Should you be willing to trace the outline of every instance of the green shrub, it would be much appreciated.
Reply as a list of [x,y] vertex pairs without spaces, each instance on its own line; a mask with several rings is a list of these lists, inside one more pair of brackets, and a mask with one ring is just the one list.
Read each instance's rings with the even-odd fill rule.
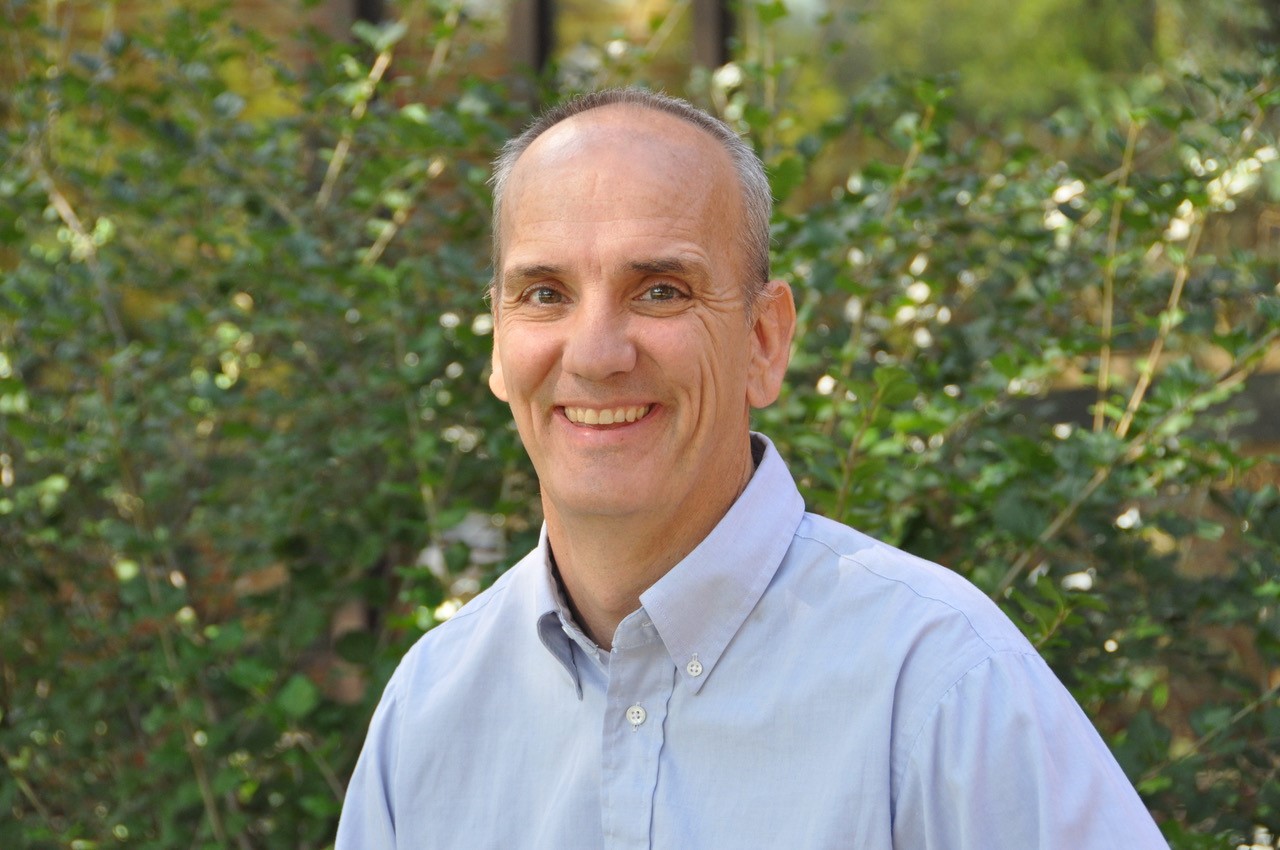
[[[331,46],[305,78],[270,63],[271,45],[227,26],[223,12],[184,12],[66,59],[22,4],[9,7],[24,72],[4,99],[0,151],[0,613],[0,846],[323,847],[331,840],[342,792],[380,688],[408,644],[532,545],[540,522],[535,483],[505,409],[487,393],[488,158],[528,113],[501,83],[459,75],[420,102],[381,79],[402,28],[362,28],[359,46]],[[775,219],[776,272],[793,282],[802,314],[789,387],[759,418],[801,477],[811,506],[963,572],[1005,604],[1095,718],[1177,848],[1248,839],[1256,825],[1280,831],[1276,763],[1280,498],[1274,468],[1239,447],[1240,392],[1280,336],[1275,264],[1214,235],[1243,218],[1272,169],[1275,77],[1270,66],[1250,76],[1171,80],[1118,117],[1060,116],[1046,125],[1070,157],[1018,140],[966,136],[938,83],[889,81],[851,98],[844,117],[789,145],[773,147],[769,127],[788,117],[763,108],[751,84],[710,93],[764,145],[784,209]],[[849,132],[866,133],[895,153],[872,162],[840,162]],[[269,72],[268,92],[247,89],[230,70],[248,63]],[[848,175],[832,193],[815,178],[817,158]]]

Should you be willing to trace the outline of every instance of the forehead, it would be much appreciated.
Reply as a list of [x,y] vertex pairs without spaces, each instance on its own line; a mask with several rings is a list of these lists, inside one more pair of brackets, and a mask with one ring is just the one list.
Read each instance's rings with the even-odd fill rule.
[[518,159],[508,179],[498,223],[500,255],[549,229],[571,227],[590,229],[612,223],[621,228],[665,230],[702,241],[737,231],[741,214],[740,189],[732,161],[720,143],[706,131],[675,116],[660,111],[626,105],[614,105],[585,112],[557,124],[538,137]]
[[622,148],[644,152],[654,165],[664,162],[669,165],[696,161],[705,167],[716,163],[728,165],[728,155],[718,141],[707,131],[676,115],[660,110],[632,104],[613,104],[582,112],[553,125],[533,140],[517,162],[512,174],[525,171],[533,164],[546,166],[563,159],[573,160],[586,155],[598,155]]

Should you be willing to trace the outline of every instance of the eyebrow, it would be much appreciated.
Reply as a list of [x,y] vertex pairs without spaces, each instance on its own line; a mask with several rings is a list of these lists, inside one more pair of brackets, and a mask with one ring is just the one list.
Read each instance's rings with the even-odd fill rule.
[[[704,273],[700,264],[691,264],[677,257],[659,257],[650,259],[629,261],[626,265],[627,270],[635,274],[657,275],[673,274],[691,278],[702,277]],[[564,267],[541,263],[533,263],[516,266],[506,271],[502,278],[502,287],[504,291],[515,288],[524,283],[544,278],[560,278],[566,273]]]
[[690,265],[678,258],[671,257],[628,262],[627,267],[632,272],[644,274],[668,274],[689,275],[694,273],[694,269]]
[[528,264],[515,267],[505,272],[502,278],[502,286],[504,290],[524,282],[549,277],[560,277],[563,273],[563,268],[547,264]]

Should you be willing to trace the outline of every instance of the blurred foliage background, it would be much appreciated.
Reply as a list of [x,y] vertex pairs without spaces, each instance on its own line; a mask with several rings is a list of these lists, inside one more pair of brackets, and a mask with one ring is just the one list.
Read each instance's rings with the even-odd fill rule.
[[540,103],[592,86],[638,82],[686,95],[742,129],[765,155],[777,197],[774,270],[796,288],[801,324],[787,390],[758,420],[793,465],[812,508],[958,570],[994,596],[1039,647],[1103,732],[1175,848],[1270,847],[1280,827],[1280,360],[1278,78],[1269,42],[1280,28],[1280,8],[1261,0],[846,0],[736,3],[730,63],[695,66],[688,1],[559,4],[552,61],[536,75],[518,64],[510,3],[396,0],[371,24],[331,3],[133,3],[104,0],[0,0],[0,814],[0,847],[327,847],[373,703],[402,652],[533,545],[540,520],[535,483],[506,410],[488,394],[488,159]]

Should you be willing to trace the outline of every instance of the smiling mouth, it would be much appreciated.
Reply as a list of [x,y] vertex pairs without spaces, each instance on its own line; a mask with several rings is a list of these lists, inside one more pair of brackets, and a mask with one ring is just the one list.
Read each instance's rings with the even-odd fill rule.
[[609,425],[635,422],[648,414],[653,405],[640,405],[601,409],[580,407],[563,407],[567,419],[574,424],[587,425]]

